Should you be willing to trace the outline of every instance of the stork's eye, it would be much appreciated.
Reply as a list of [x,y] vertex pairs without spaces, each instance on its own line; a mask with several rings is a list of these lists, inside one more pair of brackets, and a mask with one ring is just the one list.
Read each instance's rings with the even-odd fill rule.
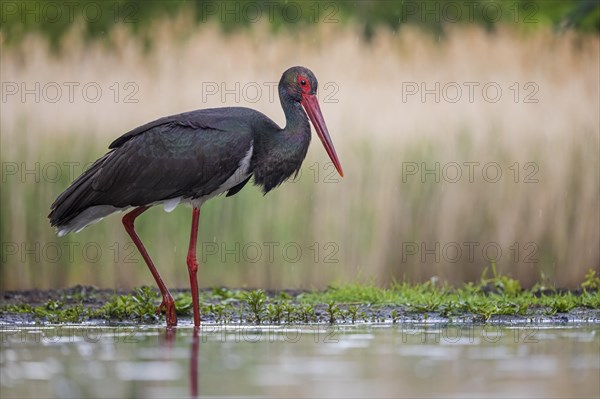
[[298,85],[299,84],[302,92],[307,94],[310,93],[311,89],[311,83],[306,76],[302,75],[298,75],[297,80],[296,80]]

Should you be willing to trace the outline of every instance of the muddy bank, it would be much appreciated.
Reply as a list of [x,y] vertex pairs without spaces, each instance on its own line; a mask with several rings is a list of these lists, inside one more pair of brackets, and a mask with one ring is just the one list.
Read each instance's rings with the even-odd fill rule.
[[[600,324],[600,307],[575,307],[563,312],[543,306],[532,306],[525,310],[516,307],[513,313],[504,309],[494,309],[491,305],[476,312],[444,310],[445,305],[433,309],[416,311],[414,304],[367,303],[335,301],[319,302],[314,292],[295,290],[269,291],[246,291],[223,289],[207,289],[201,291],[200,298],[203,324],[240,324],[244,325],[291,324],[394,324],[410,323],[453,324],[544,325],[561,325]],[[143,288],[132,291],[121,291],[82,286],[60,290],[35,290],[3,292],[0,297],[0,324],[42,324],[87,323],[107,325],[165,324],[164,315],[155,313],[155,309],[160,301],[159,293],[149,288]],[[173,290],[180,325],[191,325],[191,296],[188,290]],[[555,294],[571,297],[582,294],[563,291]]]

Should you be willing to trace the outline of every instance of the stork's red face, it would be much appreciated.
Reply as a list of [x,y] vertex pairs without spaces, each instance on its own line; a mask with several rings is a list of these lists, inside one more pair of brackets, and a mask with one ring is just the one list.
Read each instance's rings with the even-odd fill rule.
[[305,109],[314,127],[330,158],[339,173],[343,178],[343,171],[332,142],[320,108],[316,94],[317,88],[317,81],[313,74],[309,72],[305,74],[299,73],[297,77],[297,82],[301,91],[301,98],[300,102]]

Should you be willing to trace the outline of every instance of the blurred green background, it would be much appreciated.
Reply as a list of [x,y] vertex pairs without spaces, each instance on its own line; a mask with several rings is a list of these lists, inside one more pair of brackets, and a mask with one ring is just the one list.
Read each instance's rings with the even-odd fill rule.
[[539,26],[573,27],[579,30],[590,32],[600,32],[600,11],[596,0],[558,0],[536,1],[519,0],[489,1],[435,1],[431,0],[415,1],[309,1],[305,2],[260,0],[218,1],[154,1],[134,0],[102,1],[85,0],[75,3],[16,1],[8,2],[3,6],[2,27],[10,42],[19,42],[30,32],[40,32],[56,45],[76,20],[84,25],[87,38],[96,38],[104,35],[117,23],[127,24],[134,33],[144,32],[156,19],[175,17],[182,13],[190,15],[196,24],[216,21],[226,33],[239,29],[251,29],[254,23],[266,20],[274,34],[286,30],[303,29],[315,23],[332,23],[355,24],[360,26],[366,38],[370,38],[379,26],[395,30],[404,25],[413,24],[437,32],[443,32],[444,25],[448,23],[468,24],[473,23],[492,29],[499,23],[511,25],[528,24]]
[[[317,139],[313,141],[300,176],[264,197],[257,188],[248,187],[234,197],[211,200],[201,209],[199,285],[203,286],[286,288],[322,287],[337,282],[360,281],[385,285],[394,280],[424,281],[433,277],[456,284],[476,280],[491,263],[526,286],[538,283],[569,287],[578,286],[588,268],[600,270],[599,60],[600,56],[600,8],[596,1],[375,1],[325,2],[231,1],[227,2],[89,1],[70,3],[22,1],[2,2],[0,38],[2,49],[1,155],[2,160],[0,286],[3,290],[59,287],[80,284],[127,288],[154,282],[115,214],[75,235],[57,238],[46,218],[51,203],[87,165],[105,153],[110,142],[122,133],[155,118],[194,109],[221,106],[246,106],[260,110],[282,125],[284,121],[275,86],[284,70],[293,65],[309,66],[319,79],[321,107],[347,176],[339,179]],[[188,287],[185,259],[192,210],[181,206],[168,215],[157,207],[138,219],[137,229],[169,286]]]

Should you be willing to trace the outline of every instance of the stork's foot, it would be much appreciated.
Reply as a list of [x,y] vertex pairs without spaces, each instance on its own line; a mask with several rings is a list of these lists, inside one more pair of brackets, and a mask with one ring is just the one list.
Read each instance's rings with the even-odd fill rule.
[[172,327],[177,325],[177,321],[175,305],[172,296],[164,296],[161,303],[158,307],[156,311],[158,315],[162,313],[165,309],[166,317],[167,327]]

